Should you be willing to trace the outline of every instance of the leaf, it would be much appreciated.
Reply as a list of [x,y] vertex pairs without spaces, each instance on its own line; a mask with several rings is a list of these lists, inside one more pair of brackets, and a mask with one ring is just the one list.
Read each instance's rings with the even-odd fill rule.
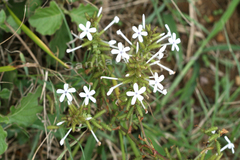
[[9,99],[10,93],[10,91],[6,88],[5,88],[1,91],[0,92],[0,98],[3,99]]
[[37,9],[34,15],[30,17],[29,22],[33,27],[36,27],[36,31],[42,34],[43,35],[51,35],[56,32],[55,31],[59,29],[62,23],[63,18],[59,8],[55,1],[51,1],[50,4],[50,6],[45,8],[41,8],[41,7]]
[[[6,22],[16,31],[18,29],[17,33],[20,34],[21,33],[21,29],[19,29],[19,27],[15,21],[14,20],[12,16],[10,16],[12,15],[8,16]],[[3,23],[4,24],[0,24],[0,28],[1,28],[6,32],[11,32],[12,34],[12,31]]]
[[0,14],[0,26],[3,22],[4,24],[5,18],[6,20],[6,15],[3,9],[2,11],[1,9]]
[[31,1],[26,1],[26,6],[27,4],[28,8],[26,12],[26,16],[29,17],[33,15],[35,10],[41,5],[42,1],[40,0],[29,0]]
[[6,142],[7,132],[3,130],[2,126],[0,124],[0,155],[2,155],[6,150],[8,146]]
[[[51,50],[52,50],[55,54],[58,50],[59,52],[58,58],[61,59],[64,57],[67,47],[66,43],[70,41],[70,38],[65,25],[62,25],[61,27],[56,33],[54,37],[51,41],[49,45]],[[55,60],[54,62],[56,62]],[[50,61],[50,58],[49,59]]]
[[0,73],[3,72],[11,71],[17,69],[15,67],[11,66],[4,66],[0,67]]
[[32,124],[37,118],[36,114],[41,112],[42,111],[42,107],[40,106],[38,106],[38,98],[40,97],[41,91],[41,87],[39,87],[36,91],[35,93],[30,93],[25,97],[23,97],[21,101],[19,106],[15,108],[13,105],[10,109],[10,113],[6,116],[4,116],[0,115],[0,122],[4,122],[8,124],[11,123],[16,123],[19,125],[24,126],[28,126]]
[[71,10],[69,14],[73,23],[74,21],[77,25],[82,24],[85,26],[87,21],[85,15],[86,12],[89,16],[92,16],[95,11],[96,11],[98,10],[94,7],[89,5],[84,6],[83,4],[80,4],[78,8],[75,8]]

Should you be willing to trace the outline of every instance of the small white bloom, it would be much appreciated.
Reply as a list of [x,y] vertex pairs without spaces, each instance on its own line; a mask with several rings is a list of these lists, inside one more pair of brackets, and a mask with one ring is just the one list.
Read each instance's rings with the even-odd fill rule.
[[90,86],[89,89],[85,86],[83,87],[84,91],[85,92],[82,92],[78,95],[81,97],[85,97],[84,101],[86,106],[87,104],[88,106],[89,100],[89,99],[94,103],[96,103],[96,99],[93,97],[91,96],[95,94],[95,91],[93,90],[90,91]]
[[141,42],[143,42],[143,37],[141,36],[146,36],[149,34],[145,31],[142,31],[142,27],[143,29],[142,25],[139,25],[138,28],[138,30],[136,26],[133,26],[132,28],[135,33],[132,35],[132,38],[136,39],[138,36],[138,40]]
[[220,151],[221,152],[227,148],[232,150],[233,155],[234,153],[234,147],[235,147],[233,143],[231,143],[231,142],[226,135],[225,137],[224,135],[225,140],[229,143],[223,147]]
[[176,35],[174,32],[171,37],[168,39],[169,43],[173,44],[172,45],[172,46],[171,50],[174,51],[175,47],[178,52],[179,50],[179,48],[177,44],[179,44],[181,42],[180,38],[176,39]]
[[95,33],[96,32],[96,28],[90,28],[91,24],[91,23],[92,22],[88,21],[87,20],[86,27],[82,24],[79,24],[79,28],[84,31],[80,34],[80,39],[81,39],[87,35],[88,40],[91,41],[92,40],[92,36],[91,33]]
[[69,134],[71,132],[72,128],[70,128],[68,132],[66,134],[60,141],[60,145],[62,146],[63,145],[66,138]]
[[119,42],[118,45],[118,49],[112,49],[111,52],[113,54],[117,54],[116,61],[116,62],[120,62],[121,59],[126,59],[128,62],[129,56],[126,52],[130,50],[130,47],[125,47],[125,49],[121,42]]
[[163,90],[163,85],[159,83],[162,82],[164,79],[164,75],[162,75],[159,77],[158,78],[158,73],[155,72],[155,74],[153,78],[155,79],[153,80],[149,80],[149,84],[152,85],[154,85],[154,89],[153,92],[156,93],[158,87],[160,90]]
[[73,99],[71,94],[70,93],[76,92],[76,89],[74,88],[69,88],[68,90],[69,85],[68,84],[64,84],[64,90],[60,89],[59,89],[55,92],[60,93],[62,93],[62,95],[61,95],[59,100],[61,101],[59,102],[63,102],[63,101],[65,97],[66,95],[69,102],[70,101],[71,103],[72,99]]
[[137,100],[142,101],[144,98],[141,94],[145,92],[146,91],[146,87],[142,87],[139,91],[138,88],[138,84],[136,83],[134,83],[133,87],[134,91],[129,91],[126,93],[128,97],[129,96],[133,96],[131,103],[131,105],[134,105],[136,103],[136,99],[139,99]]

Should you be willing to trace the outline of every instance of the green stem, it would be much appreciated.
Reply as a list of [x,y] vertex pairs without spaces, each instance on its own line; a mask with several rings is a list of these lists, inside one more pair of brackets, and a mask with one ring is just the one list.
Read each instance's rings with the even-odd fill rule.
[[120,143],[122,154],[122,160],[126,160],[126,157],[124,147],[123,136],[121,130],[119,130],[119,135]]
[[29,37],[30,38],[42,49],[49,55],[65,67],[68,68],[70,68],[70,66],[69,66],[54,55],[54,54],[40,39],[25,25],[21,22],[18,18],[11,10],[8,6],[9,5],[5,4],[7,9],[8,10],[10,14],[18,25],[22,27],[21,28]]

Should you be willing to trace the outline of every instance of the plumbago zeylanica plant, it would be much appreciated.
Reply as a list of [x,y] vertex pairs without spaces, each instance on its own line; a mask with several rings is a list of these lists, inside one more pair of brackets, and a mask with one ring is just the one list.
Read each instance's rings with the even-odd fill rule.
[[[120,36],[127,42],[128,46],[124,46],[121,42],[116,43],[115,40],[106,41],[101,39],[101,35],[110,27],[115,23],[119,22],[117,15],[112,22],[100,32],[98,26],[101,16],[102,7],[98,12],[94,13],[92,17],[86,14],[87,24],[78,24],[82,32],[79,34],[72,33],[75,38],[82,40],[82,45],[71,49],[67,49],[67,53],[73,52],[78,49],[88,47],[88,56],[85,64],[91,64],[91,68],[88,68],[83,74],[88,74],[88,86],[83,87],[84,92],[80,92],[79,96],[84,99],[83,103],[79,106],[71,95],[78,91],[74,88],[70,88],[69,84],[65,83],[63,89],[58,89],[56,93],[61,94],[59,101],[63,102],[66,97],[68,105],[68,113],[57,124],[58,127],[65,125],[69,128],[67,132],[60,142],[60,145],[63,145],[68,135],[72,132],[79,131],[82,127],[86,127],[90,130],[98,145],[102,144],[95,133],[97,129],[112,131],[116,130],[119,132],[120,142],[123,144],[122,136],[127,136],[132,145],[133,150],[137,148],[142,152],[134,151],[136,159],[141,159],[145,157],[153,159],[164,159],[173,158],[165,148],[166,157],[157,151],[152,144],[147,138],[144,132],[144,128],[141,121],[148,115],[150,105],[147,101],[149,94],[158,92],[166,96],[167,91],[161,83],[164,79],[164,75],[159,74],[158,70],[154,70],[152,66],[156,66],[167,71],[171,76],[176,72],[161,64],[161,60],[164,56],[167,46],[171,45],[171,50],[179,50],[178,44],[181,42],[179,38],[176,38],[176,34],[171,32],[169,26],[165,25],[167,33],[158,33],[156,27],[152,30],[151,25],[145,25],[145,15],[142,16],[142,24],[132,27],[133,33],[131,42],[119,29],[116,33]],[[228,131],[224,130],[218,130],[217,126],[206,130],[202,129],[203,133],[209,136],[206,148],[194,159],[203,159],[208,150],[212,150],[213,154],[209,159],[220,159],[222,155],[222,151],[228,148],[234,153],[234,145],[225,135],[224,137],[228,144],[222,148],[217,140]],[[115,77],[113,67],[108,63],[115,57],[117,63],[124,62],[126,66],[126,71],[122,77]],[[141,129],[141,135],[137,138],[132,135],[131,131]],[[176,146],[176,152],[179,159],[182,159],[182,155]],[[126,158],[124,151],[124,146],[122,145],[122,159]],[[109,87],[109,80],[114,85]],[[91,104],[95,104],[95,108],[93,110]],[[97,66],[95,62],[100,62]]]

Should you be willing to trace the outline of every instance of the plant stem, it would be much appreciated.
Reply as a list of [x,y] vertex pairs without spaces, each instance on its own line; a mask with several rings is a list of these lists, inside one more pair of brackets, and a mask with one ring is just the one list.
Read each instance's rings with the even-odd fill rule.
[[54,54],[40,39],[25,25],[21,22],[18,18],[11,10],[8,6],[9,5],[5,4],[8,11],[15,21],[21,28],[29,37],[30,38],[42,49],[49,55],[65,67],[68,68],[70,68],[70,66],[69,66],[54,55]]

